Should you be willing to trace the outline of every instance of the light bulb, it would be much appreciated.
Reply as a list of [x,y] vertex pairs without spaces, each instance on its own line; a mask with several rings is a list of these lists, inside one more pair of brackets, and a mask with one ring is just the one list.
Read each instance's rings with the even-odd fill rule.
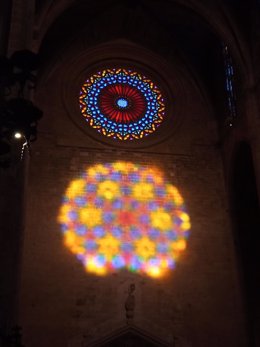
[[14,133],[15,140],[16,139],[21,139],[23,135],[22,134],[22,133],[18,131]]

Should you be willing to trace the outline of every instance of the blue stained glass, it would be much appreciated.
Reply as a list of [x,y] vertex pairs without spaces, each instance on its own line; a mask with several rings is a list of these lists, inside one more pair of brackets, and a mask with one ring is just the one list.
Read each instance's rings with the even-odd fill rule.
[[[81,93],[80,99],[82,104],[86,106],[87,111],[82,111],[87,122],[91,122],[92,125],[98,127],[98,131],[113,137],[121,139],[130,139],[139,138],[152,132],[160,125],[164,117],[164,106],[160,93],[153,83],[148,83],[146,78],[131,72],[131,70],[119,69],[113,69],[111,70],[105,70],[93,76],[93,80],[87,80]],[[139,118],[125,124],[120,123],[114,119],[109,119],[107,114],[100,111],[100,97],[107,86],[115,86],[120,84],[128,86],[131,88],[136,88],[145,100],[146,106],[145,112],[141,114]],[[115,107],[125,112],[131,105],[126,97],[118,96],[115,102]],[[154,123],[156,119],[157,124]]]
[[231,56],[228,48],[225,44],[223,47],[223,51],[225,68],[225,77],[226,81],[225,82],[225,86],[227,94],[227,104],[229,111],[228,119],[227,120],[229,124],[231,127],[236,116],[236,98],[234,88],[234,70]]

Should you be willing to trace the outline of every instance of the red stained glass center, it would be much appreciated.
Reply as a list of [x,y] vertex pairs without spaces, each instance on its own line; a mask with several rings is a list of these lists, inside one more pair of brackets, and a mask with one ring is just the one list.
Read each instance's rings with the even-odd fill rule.
[[[108,119],[115,121],[119,123],[130,123],[137,120],[142,117],[145,111],[146,107],[146,102],[143,96],[139,90],[127,84],[118,84],[114,85],[110,85],[102,90],[99,97],[99,103],[101,111]],[[122,99],[121,103],[117,102]]]

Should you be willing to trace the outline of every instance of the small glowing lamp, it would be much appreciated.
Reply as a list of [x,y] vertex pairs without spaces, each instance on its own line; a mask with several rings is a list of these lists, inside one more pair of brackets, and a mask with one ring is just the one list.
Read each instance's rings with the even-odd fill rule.
[[22,134],[21,132],[17,131],[14,133],[14,138],[17,139],[21,139],[23,135]]

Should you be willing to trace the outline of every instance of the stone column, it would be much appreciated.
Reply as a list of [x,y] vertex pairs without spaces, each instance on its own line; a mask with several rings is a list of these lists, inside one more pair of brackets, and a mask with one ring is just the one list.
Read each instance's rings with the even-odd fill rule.
[[31,49],[33,35],[34,25],[34,11],[35,5],[34,0],[13,0],[12,2],[13,4],[11,13],[10,30],[8,44],[8,55],[10,55],[17,50],[27,49]]
[[16,321],[17,300],[18,294],[20,271],[23,228],[24,202],[24,182],[25,162],[18,162],[9,168],[0,168],[0,271],[1,275],[0,288],[0,346],[4,343],[6,336],[10,334],[11,330],[17,322]]

